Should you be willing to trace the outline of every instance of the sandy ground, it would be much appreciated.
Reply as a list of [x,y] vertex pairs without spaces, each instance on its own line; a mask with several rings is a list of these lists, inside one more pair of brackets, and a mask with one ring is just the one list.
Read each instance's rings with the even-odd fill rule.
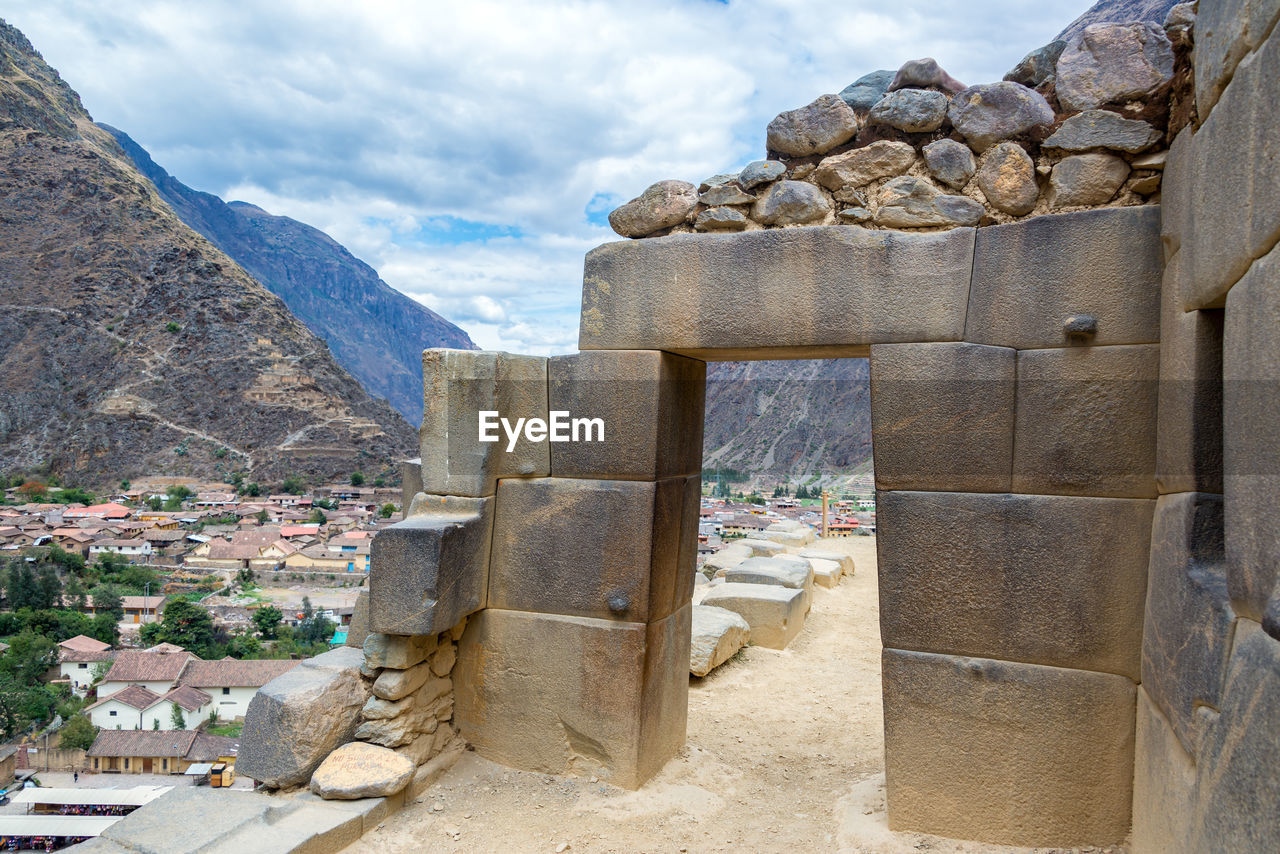
[[1024,852],[1033,850],[963,842],[888,829],[885,807],[879,639],[874,537],[859,537],[822,544],[852,553],[858,569],[835,590],[818,589],[805,629],[785,652],[751,647],[704,679],[691,679],[687,746],[641,791],[630,792],[600,783],[515,771],[467,753],[434,788],[346,851],[396,854],[452,852],[796,852],[832,851],[877,854]]

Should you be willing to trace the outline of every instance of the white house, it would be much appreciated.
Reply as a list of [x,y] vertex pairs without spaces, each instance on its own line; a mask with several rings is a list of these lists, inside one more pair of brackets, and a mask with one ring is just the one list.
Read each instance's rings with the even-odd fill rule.
[[300,662],[293,660],[237,660],[228,657],[217,661],[208,661],[193,659],[187,664],[179,679],[181,684],[199,689],[212,696],[212,709],[216,710],[220,720],[227,721],[245,716],[250,701],[260,688],[271,680],[296,666]]
[[78,635],[59,643],[59,663],[60,677],[71,685],[73,691],[82,695],[87,692],[92,683],[95,669],[112,660],[115,654],[111,649],[110,645],[83,635]]
[[89,544],[90,557],[107,553],[117,554],[128,557],[149,557],[152,553],[151,543],[142,539],[104,539]]
[[[106,729],[142,729],[147,730],[194,729],[209,716],[213,700],[208,693],[186,686],[181,686],[161,695],[140,686],[129,686],[87,707],[86,711],[94,725]],[[181,711],[183,727],[175,727],[173,710],[176,704]]]
[[168,693],[176,684],[188,662],[195,658],[192,654],[176,647],[171,647],[167,650],[146,651],[124,650],[118,652],[112,665],[100,684],[98,690],[98,697],[109,697],[130,686],[144,687],[158,696]]

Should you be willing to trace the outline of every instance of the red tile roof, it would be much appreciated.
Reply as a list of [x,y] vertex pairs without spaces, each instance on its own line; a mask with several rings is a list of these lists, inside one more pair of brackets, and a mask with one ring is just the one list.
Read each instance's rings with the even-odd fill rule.
[[240,660],[225,658],[215,661],[192,660],[182,674],[181,679],[182,684],[203,688],[240,687],[260,687],[299,664],[297,660]]

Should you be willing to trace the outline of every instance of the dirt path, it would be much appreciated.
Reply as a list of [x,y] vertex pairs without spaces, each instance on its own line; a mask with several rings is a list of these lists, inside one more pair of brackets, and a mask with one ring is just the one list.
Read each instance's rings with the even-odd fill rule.
[[983,845],[888,830],[885,810],[879,638],[874,539],[860,537],[823,544],[852,553],[858,570],[836,590],[818,589],[805,629],[785,652],[751,647],[704,679],[691,680],[687,746],[639,792],[627,792],[607,785],[510,770],[469,753],[417,803],[395,815],[346,851],[396,854],[452,852],[593,852],[865,852],[873,854],[1024,852],[1029,850]]

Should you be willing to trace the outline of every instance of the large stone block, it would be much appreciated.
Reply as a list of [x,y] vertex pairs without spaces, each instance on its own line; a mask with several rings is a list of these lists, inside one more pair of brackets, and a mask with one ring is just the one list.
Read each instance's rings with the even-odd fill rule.
[[591,251],[586,259],[580,341],[581,349],[660,349],[708,359],[864,356],[872,343],[961,340],[973,253],[974,229],[963,228],[941,233],[901,233],[832,226],[760,230],[730,235],[681,235],[606,244]]
[[506,418],[514,434],[518,419],[548,419],[546,358],[485,351],[431,349],[424,351],[424,413],[421,431],[421,480],[424,491],[435,494],[476,497],[493,495],[498,477],[543,477],[550,472],[550,444],[545,441],[530,441],[521,430],[514,442],[501,425],[486,433],[496,441],[480,441],[480,412],[495,412],[495,418]]
[[404,520],[381,530],[371,541],[370,625],[374,632],[401,635],[427,635],[449,630],[467,615],[484,607],[488,581],[489,553],[494,514],[494,498],[473,498],[419,494]]
[[1221,310],[1210,309],[1188,312],[1182,310],[1180,294],[1186,272],[1181,251],[1170,258],[1165,272],[1162,305],[1156,462],[1156,480],[1160,493],[1200,491],[1222,493],[1222,434],[1223,412],[1222,353],[1224,316]]
[[692,606],[687,606],[663,620],[648,624],[488,609],[469,621],[459,645],[459,660],[455,674],[455,722],[466,741],[483,757],[525,770],[568,775],[595,774],[616,785],[634,789],[654,774],[685,742]]
[[1183,493],[1158,499],[1152,533],[1142,657],[1142,684],[1169,721],[1185,749],[1193,752],[1197,745],[1195,710],[1202,705],[1218,709],[1235,618],[1228,599],[1224,553],[1222,496],[1199,493]]
[[1161,183],[1161,237],[1164,244],[1164,254],[1166,261],[1179,251],[1184,242],[1188,241],[1194,217],[1194,212],[1191,201],[1194,184],[1193,161],[1195,143],[1193,127],[1186,127],[1176,136],[1169,149]]
[[707,368],[703,362],[661,351],[590,351],[571,356],[552,357],[548,362],[550,411],[567,412],[566,418],[600,418],[603,441],[574,441],[551,443],[552,471],[556,477],[648,480],[700,473]]
[[[1280,36],[1272,29],[1271,34],[1255,55],[1254,88],[1252,95],[1255,112],[1254,120],[1250,129],[1254,192],[1252,203],[1249,251],[1252,257],[1257,258],[1270,251],[1280,237],[1280,195],[1274,191],[1280,184],[1280,124],[1272,120],[1270,105],[1280,87]],[[1274,0],[1254,0],[1250,5],[1256,8],[1267,6],[1273,24],[1276,14],[1280,12],[1280,4]]]
[[424,491],[422,480],[422,463],[420,458],[401,461],[399,466],[401,477],[401,510],[407,510],[415,496],[419,493]]
[[1023,350],[1017,356],[1017,395],[1012,484],[1014,492],[1127,497],[1154,497],[1157,493],[1155,479],[1156,423],[1158,395],[1159,345]]
[[557,478],[503,480],[499,485],[488,602],[490,607],[647,623],[664,618],[685,605],[691,596],[696,560],[699,478],[670,478],[655,482],[589,480]]
[[965,341],[1023,349],[1065,347],[1073,343],[1063,328],[1068,318],[1086,314],[1096,319],[1096,333],[1088,342],[1095,345],[1148,343],[1159,341],[1159,296],[1163,260],[1160,238],[1160,207],[1148,205],[1083,211],[1059,215],[1035,217],[1015,223],[981,229],[977,235]]
[[245,718],[236,765],[238,773],[274,788],[304,784],[327,755],[339,746],[352,740],[360,719],[360,711],[370,695],[370,687],[359,675],[364,653],[352,647],[339,647],[302,663],[263,686],[251,699]]
[[1140,686],[1138,691],[1136,733],[1131,854],[1171,854],[1193,851],[1195,791],[1196,772],[1194,760],[1179,742],[1165,718]]
[[1199,784],[1196,818],[1200,835],[1191,851],[1258,852],[1274,850],[1280,834],[1280,771],[1280,689],[1280,642],[1264,633],[1255,622],[1243,619],[1238,623],[1219,715],[1215,724],[1209,729],[1198,758]]
[[1280,251],[1274,251],[1255,263],[1247,275],[1232,289],[1227,301],[1224,341],[1224,420],[1223,427],[1228,575],[1232,601],[1240,615],[1259,621],[1273,637],[1280,637],[1280,529],[1275,522],[1280,516]]
[[1280,10],[1280,5],[1273,0],[1216,0],[1201,7],[1195,21],[1195,77],[1197,109],[1202,120],[1217,110],[1216,104],[1233,75],[1238,73],[1238,66],[1247,53],[1257,49],[1274,25]]
[[750,639],[753,644],[774,649],[785,649],[803,627],[807,610],[806,590],[759,584],[726,583],[713,587],[703,598],[701,604],[725,609],[741,615],[751,627]]
[[1145,500],[920,492],[880,492],[877,497],[881,635],[886,647],[985,657],[1108,672],[1138,678],[1149,540],[1154,502]]
[[692,609],[692,634],[690,654],[690,671],[692,675],[702,677],[729,659],[748,642],[751,627],[739,614],[718,607],[694,605]]
[[1135,686],[1129,679],[1114,675],[1006,662],[885,649],[883,655],[886,785],[890,828],[1024,846],[1110,845],[1120,843],[1129,831],[1134,739]]
[[[1189,280],[1184,295],[1184,309],[1222,307],[1228,291],[1243,274],[1256,254],[1252,234],[1255,212],[1280,212],[1274,201],[1274,185],[1259,183],[1261,176],[1275,177],[1274,167],[1264,163],[1268,152],[1274,157],[1278,153],[1275,128],[1260,132],[1254,126],[1259,121],[1272,125],[1269,104],[1275,92],[1259,90],[1260,65],[1257,54],[1240,63],[1231,82],[1211,114],[1195,134],[1191,155],[1191,226],[1184,238],[1184,250],[1189,250]],[[1276,71],[1272,70],[1270,80],[1274,86]],[[1223,216],[1223,211],[1234,211],[1234,216]]]
[[985,492],[1009,491],[1012,465],[1015,391],[1015,350],[963,343],[874,345],[870,359],[873,447],[877,488]]
[[365,639],[369,633],[369,592],[365,590],[358,594],[353,610],[352,618],[348,628],[345,645],[350,647],[363,648]]

